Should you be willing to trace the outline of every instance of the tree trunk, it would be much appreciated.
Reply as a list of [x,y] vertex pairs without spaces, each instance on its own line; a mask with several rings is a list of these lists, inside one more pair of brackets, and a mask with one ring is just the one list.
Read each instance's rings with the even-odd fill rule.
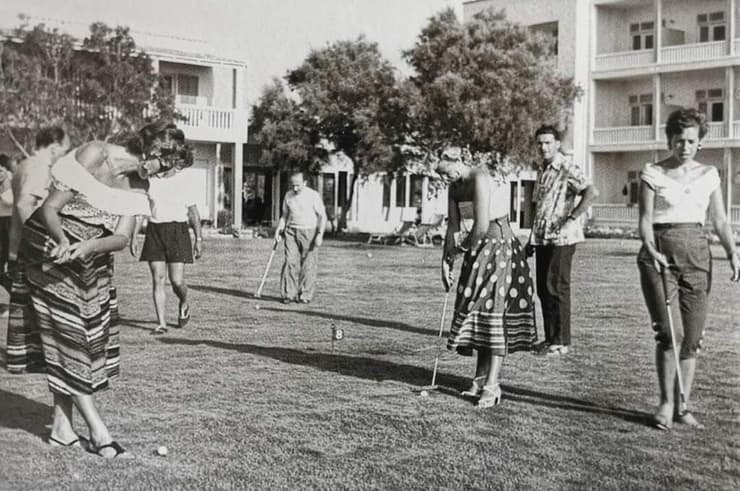
[[359,173],[359,169],[355,166],[353,169],[353,174],[352,179],[350,185],[350,190],[348,198],[343,205],[337,227],[339,231],[343,231],[347,229],[347,218],[353,202],[355,190],[355,185],[357,181]]

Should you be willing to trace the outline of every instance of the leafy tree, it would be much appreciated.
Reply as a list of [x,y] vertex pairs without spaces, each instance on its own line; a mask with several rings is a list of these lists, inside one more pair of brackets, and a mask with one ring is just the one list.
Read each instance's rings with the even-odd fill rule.
[[137,47],[127,27],[110,28],[100,23],[91,24],[90,35],[80,43],[68,35],[41,24],[30,27],[22,17],[22,25],[0,41],[0,128],[20,147],[27,152],[32,149],[33,136],[40,127],[55,124],[63,125],[75,143],[95,138],[105,139],[133,131],[149,120],[156,118],[177,119],[172,96],[164,91],[148,55]]
[[404,122],[403,103],[393,66],[381,54],[377,44],[361,37],[355,40],[335,42],[322,49],[312,51],[301,65],[288,73],[287,78],[290,87],[298,96],[300,113],[307,115],[301,119],[328,147],[331,152],[343,152],[353,163],[353,175],[350,187],[350,196],[344,205],[339,223],[339,229],[345,228],[347,215],[352,202],[357,179],[387,168],[395,159],[395,147],[402,139],[402,134],[398,130]]
[[543,123],[565,124],[574,101],[581,92],[570,78],[564,76],[557,70],[555,57],[551,56],[551,41],[523,26],[508,21],[503,12],[488,10],[477,13],[468,23],[460,24],[453,10],[448,9],[431,18],[420,34],[413,48],[404,53],[404,57],[414,69],[414,75],[408,80],[404,89],[413,125],[407,135],[409,146],[419,156],[428,161],[438,159],[444,150],[451,147],[459,147],[468,161],[488,164],[493,169],[508,171],[513,167],[533,161],[532,133]]
[[328,151],[321,144],[319,135],[298,103],[289,97],[283,84],[279,79],[273,79],[272,84],[265,87],[258,102],[253,106],[249,132],[260,146],[260,162],[276,169],[288,170],[314,171],[327,160]]

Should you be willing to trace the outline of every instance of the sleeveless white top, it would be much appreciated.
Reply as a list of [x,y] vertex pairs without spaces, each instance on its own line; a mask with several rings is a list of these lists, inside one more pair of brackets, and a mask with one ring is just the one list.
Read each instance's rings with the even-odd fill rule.
[[661,166],[651,163],[647,163],[640,175],[641,180],[655,192],[653,216],[653,223],[697,223],[704,224],[711,194],[720,186],[721,182],[718,171],[715,167],[708,165],[699,166],[689,172],[688,184],[682,183],[667,175]]

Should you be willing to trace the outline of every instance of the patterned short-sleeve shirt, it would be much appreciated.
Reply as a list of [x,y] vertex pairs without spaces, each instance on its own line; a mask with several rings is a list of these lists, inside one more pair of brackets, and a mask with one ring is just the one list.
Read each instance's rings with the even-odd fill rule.
[[534,191],[533,199],[536,203],[536,208],[533,226],[531,243],[535,245],[556,245],[561,246],[574,244],[584,240],[582,223],[578,220],[573,223],[565,224],[568,216],[575,206],[576,197],[588,187],[589,183],[581,169],[562,154],[558,154],[545,168],[540,170]]

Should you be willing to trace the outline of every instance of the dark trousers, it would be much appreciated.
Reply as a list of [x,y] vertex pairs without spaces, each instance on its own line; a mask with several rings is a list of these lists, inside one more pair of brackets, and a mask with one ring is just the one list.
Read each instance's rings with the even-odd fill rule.
[[571,312],[571,303],[570,282],[572,261],[576,245],[565,246],[556,246],[552,245],[536,246],[536,276],[537,292],[541,302],[544,325],[545,340],[548,344],[571,345],[571,328],[570,324]]

